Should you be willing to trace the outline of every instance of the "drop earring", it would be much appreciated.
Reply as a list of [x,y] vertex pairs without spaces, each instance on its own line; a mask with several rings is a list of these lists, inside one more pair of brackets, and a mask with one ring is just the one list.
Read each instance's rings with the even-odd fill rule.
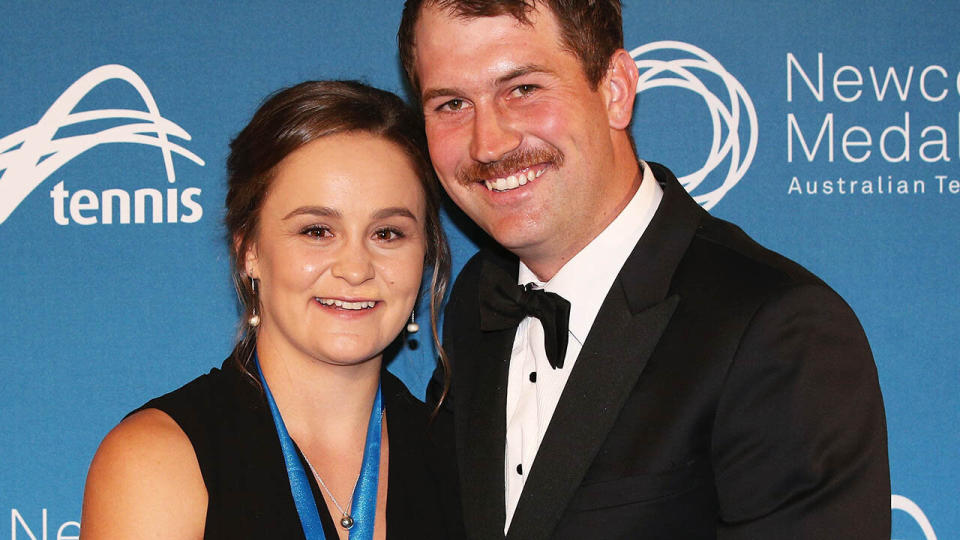
[[257,279],[251,278],[251,287],[253,299],[252,315],[248,319],[248,324],[253,328],[258,327],[261,321],[260,316],[258,312]]
[[420,327],[415,321],[415,309],[411,314],[410,320],[406,327],[407,333],[414,333],[418,332]]

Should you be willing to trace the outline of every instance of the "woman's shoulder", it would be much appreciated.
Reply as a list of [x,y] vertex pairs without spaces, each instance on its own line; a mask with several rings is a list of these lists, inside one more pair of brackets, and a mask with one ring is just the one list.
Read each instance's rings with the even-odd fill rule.
[[127,417],[108,433],[95,454],[86,481],[83,505],[84,536],[91,538],[119,538],[145,536],[149,532],[164,530],[172,538],[197,537],[197,531],[202,535],[207,503],[206,490],[192,443],[177,423],[166,413],[153,408],[140,410]]
[[413,411],[419,415],[427,414],[426,405],[420,400],[413,396],[403,381],[386,369],[383,369],[381,373],[381,390],[385,406],[401,407],[406,410]]
[[137,487],[142,484],[145,488],[172,483],[182,487],[184,480],[200,479],[199,488],[204,488],[199,475],[199,467],[190,440],[175,421],[168,414],[156,409],[144,409],[129,415],[108,433],[100,445],[93,460],[88,478],[88,488],[91,480],[100,479],[112,482],[120,480],[115,487],[123,489]]
[[[381,379],[390,441],[390,493],[387,518],[392,531],[397,537],[462,538],[463,534],[452,420],[449,411],[445,409],[437,411],[411,394],[402,381],[386,371]],[[429,533],[423,532],[423,523],[435,523]]]
[[384,407],[391,421],[400,421],[406,429],[416,427],[418,433],[431,424],[432,408],[413,395],[403,381],[393,374],[384,369],[381,375],[381,389],[383,396]]
[[[403,381],[385,369],[382,374],[381,381],[384,403],[389,418],[388,429],[391,423],[397,428],[403,438],[412,434],[423,436],[430,446],[438,447],[443,450],[452,449],[453,441],[453,427],[452,416],[448,410],[444,408],[435,411],[433,407],[423,402],[412,394]],[[417,439],[422,437],[413,437]]]
[[400,380],[386,372],[381,379],[390,442],[391,462],[391,477],[410,475],[411,480],[418,476],[428,475],[443,483],[451,482],[456,476],[455,454],[452,419],[448,411],[442,410],[435,412],[433,408],[413,396]]
[[83,507],[84,537],[138,537],[151,530],[171,530],[170,538],[202,536],[208,501],[204,464],[208,452],[217,444],[210,439],[217,437],[211,430],[232,407],[236,395],[243,393],[242,386],[246,383],[238,369],[225,362],[222,369],[215,368],[171,392],[151,400],[131,413],[107,434],[94,456],[87,478]]
[[142,406],[131,413],[133,415],[147,409],[157,409],[165,412],[176,420],[179,415],[206,415],[215,414],[218,409],[223,409],[225,400],[229,399],[236,390],[242,376],[237,368],[233,367],[228,359],[221,368],[213,368],[207,373],[196,378],[173,391],[150,400]]

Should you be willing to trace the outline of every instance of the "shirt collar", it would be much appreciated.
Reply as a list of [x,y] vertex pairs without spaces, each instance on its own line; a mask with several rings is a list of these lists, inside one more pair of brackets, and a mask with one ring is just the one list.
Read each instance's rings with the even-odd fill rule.
[[552,279],[545,283],[539,281],[534,273],[521,261],[518,274],[518,284],[534,283],[536,287],[559,294],[571,303],[569,330],[575,339],[582,345],[607,294],[627,258],[651,221],[662,198],[663,192],[646,163],[641,160],[642,178],[640,186],[628,204],[612,222],[586,246],[565,264]]

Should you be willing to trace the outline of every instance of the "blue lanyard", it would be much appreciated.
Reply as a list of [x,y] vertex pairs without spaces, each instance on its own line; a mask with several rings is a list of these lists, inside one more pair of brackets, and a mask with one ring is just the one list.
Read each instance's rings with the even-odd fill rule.
[[[361,470],[353,494],[351,512],[355,525],[350,529],[349,540],[371,540],[373,536],[375,517],[381,447],[382,413],[382,400],[381,389],[379,384],[368,424]],[[255,355],[254,359],[276,428],[281,446],[293,497],[300,519],[306,540],[326,540],[319,515],[308,478],[297,453],[294,443],[288,433],[274,399],[261,370],[258,357]]]

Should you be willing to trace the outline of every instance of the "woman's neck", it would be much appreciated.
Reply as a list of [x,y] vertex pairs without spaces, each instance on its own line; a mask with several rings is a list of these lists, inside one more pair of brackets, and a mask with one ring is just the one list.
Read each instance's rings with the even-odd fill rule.
[[362,443],[365,438],[366,430],[379,382],[382,359],[380,356],[356,365],[336,365],[315,359],[272,338],[271,332],[262,332],[258,337],[257,352],[263,373],[290,435],[302,447],[318,444],[323,446]]

